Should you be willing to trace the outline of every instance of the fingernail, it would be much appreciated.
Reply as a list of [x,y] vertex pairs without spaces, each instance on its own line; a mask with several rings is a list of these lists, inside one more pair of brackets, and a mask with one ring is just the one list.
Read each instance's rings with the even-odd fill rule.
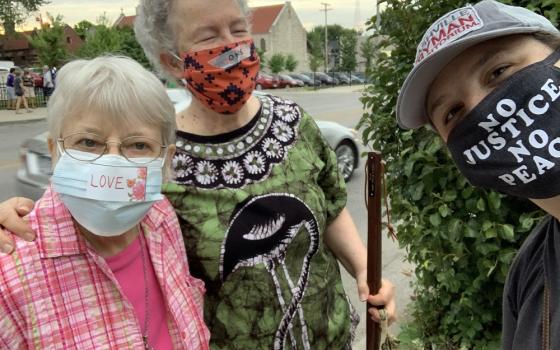
[[23,206],[21,208],[20,206],[18,210],[22,211],[26,211],[28,212],[31,210],[27,207]]
[[7,243],[6,243],[1,246],[1,249],[3,253],[8,254],[12,251],[12,245]]
[[25,234],[24,240],[25,239],[27,241],[31,241],[35,240],[36,237],[34,233],[28,232],[26,233]]
[[363,302],[367,301],[367,295],[360,295],[360,300]]

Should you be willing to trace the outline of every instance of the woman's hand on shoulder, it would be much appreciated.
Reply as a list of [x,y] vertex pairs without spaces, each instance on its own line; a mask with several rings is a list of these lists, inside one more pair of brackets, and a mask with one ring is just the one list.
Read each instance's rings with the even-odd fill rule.
[[29,199],[21,197],[15,197],[0,203],[0,253],[10,254],[14,248],[14,243],[12,234],[8,233],[7,230],[11,231],[15,235],[27,241],[33,241],[35,238],[35,234],[27,222],[22,218],[25,216],[31,211],[34,205],[33,201]]

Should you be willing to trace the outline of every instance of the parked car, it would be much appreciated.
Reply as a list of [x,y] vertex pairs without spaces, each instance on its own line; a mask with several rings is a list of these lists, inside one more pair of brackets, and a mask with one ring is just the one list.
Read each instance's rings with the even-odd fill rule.
[[294,79],[294,78],[286,74],[282,74],[278,75],[279,80],[280,79],[284,82],[286,82],[286,86],[289,87],[302,87],[306,85],[302,81],[298,79]]
[[347,73],[339,72],[335,72],[334,74],[335,76],[340,82],[342,84],[350,85],[351,83],[351,79],[349,78]]
[[351,79],[351,83],[354,84],[364,84],[365,82],[365,80],[355,75],[350,75]]
[[[327,74],[323,72],[315,72],[315,77],[320,80],[322,84],[331,85],[335,85],[335,82],[333,78]],[[311,74],[313,74],[312,72]]]
[[270,75],[260,72],[259,72],[256,79],[256,90],[269,89],[279,88],[279,80],[274,77]]
[[305,73],[301,73],[306,76],[312,81],[315,86],[321,86],[324,84],[323,82],[316,73],[311,72],[307,72]]
[[361,83],[365,83],[370,84],[373,82],[371,80],[368,76],[367,77],[365,73],[361,72],[357,72],[353,74],[364,82]]
[[1,60],[0,61],[0,71],[9,71],[13,67],[15,67],[15,65],[13,61]]
[[290,73],[289,76],[297,80],[299,80],[303,82],[306,86],[313,86],[314,84],[313,80],[307,76],[303,74],[294,73]]
[[[44,132],[23,142],[20,148],[20,168],[16,175],[16,188],[18,195],[36,200],[41,197],[48,184],[52,171],[52,163],[47,144],[48,132]],[[329,144],[335,151],[338,162],[338,167],[346,182],[350,180],[355,170],[359,165],[359,151],[356,131],[334,122],[326,121],[316,121],[322,133]],[[167,89],[168,96],[174,104],[176,112],[184,111],[189,105],[193,97],[184,89]],[[255,91],[254,94],[262,94],[262,92]]]

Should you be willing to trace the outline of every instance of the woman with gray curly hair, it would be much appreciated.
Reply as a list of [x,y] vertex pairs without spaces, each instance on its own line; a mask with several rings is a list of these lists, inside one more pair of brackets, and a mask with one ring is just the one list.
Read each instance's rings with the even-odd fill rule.
[[[342,285],[338,261],[355,277],[361,301],[385,307],[390,322],[395,316],[394,287],[386,280],[378,295],[370,295],[366,281],[367,253],[346,206],[345,183],[338,170],[336,158],[312,118],[293,102],[268,95],[252,95],[260,61],[250,35],[247,1],[215,0],[172,1],[168,0],[141,0],[135,24],[136,35],[151,62],[168,76],[184,84],[194,97],[190,107],[177,114],[177,152],[173,160],[174,182],[163,186],[179,217],[192,274],[206,282],[205,319],[211,333],[211,348],[216,349],[337,349],[350,348],[358,318],[349,302]],[[6,227],[13,220],[15,209],[7,202],[0,213],[11,220],[2,222]],[[379,321],[379,310],[370,308],[371,317]]]

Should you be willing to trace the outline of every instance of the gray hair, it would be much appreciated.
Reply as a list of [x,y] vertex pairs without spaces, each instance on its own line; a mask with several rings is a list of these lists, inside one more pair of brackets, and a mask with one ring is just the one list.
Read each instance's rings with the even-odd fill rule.
[[174,143],[176,126],[174,106],[170,100],[163,85],[156,76],[146,70],[137,62],[127,57],[109,56],[103,56],[89,60],[75,60],[65,65],[57,75],[57,86],[48,103],[47,114],[48,126],[51,137],[55,140],[61,136],[63,123],[69,119],[78,117],[88,111],[94,111],[110,121],[130,128],[136,125],[147,125],[161,128],[163,144],[168,145]]
[[[168,20],[170,7],[173,0],[141,0],[137,8],[137,15],[135,20],[134,29],[137,40],[144,50],[147,57],[156,69],[161,72],[165,73],[160,63],[160,54],[164,52],[176,52],[174,34],[169,25]],[[239,5],[243,13],[249,21],[250,11],[246,0],[235,0]],[[187,0],[174,0],[177,1],[189,1]]]

